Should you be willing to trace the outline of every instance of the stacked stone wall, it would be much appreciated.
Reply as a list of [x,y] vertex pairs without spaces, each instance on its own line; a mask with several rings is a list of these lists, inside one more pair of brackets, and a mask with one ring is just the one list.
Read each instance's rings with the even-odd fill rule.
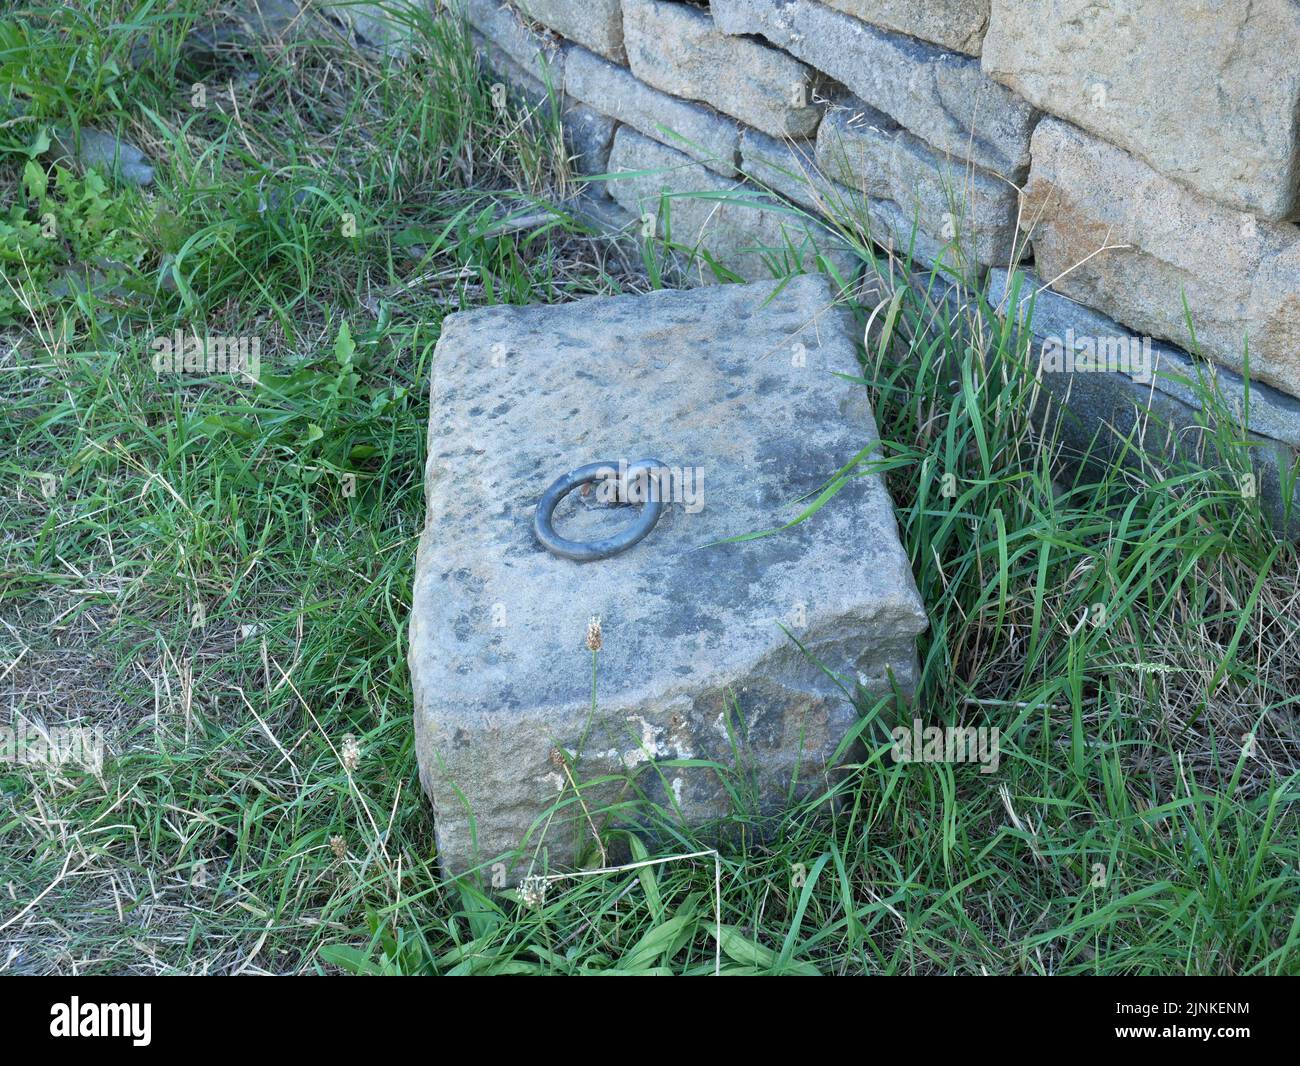
[[[951,278],[966,293],[1008,292],[1007,271],[1023,272],[1022,299],[1042,289],[1052,322],[1091,342],[1100,322],[1119,336],[1148,340],[1211,373],[1267,442],[1295,451],[1300,431],[1300,181],[1300,3],[1294,0],[734,0],[447,0],[465,13],[492,69],[529,98],[558,100],[574,163],[631,222],[702,254],[701,280],[766,277],[785,270],[852,269],[841,238],[846,218],[867,229],[873,245]],[[1101,387],[1112,398],[1134,395],[1130,378]]]

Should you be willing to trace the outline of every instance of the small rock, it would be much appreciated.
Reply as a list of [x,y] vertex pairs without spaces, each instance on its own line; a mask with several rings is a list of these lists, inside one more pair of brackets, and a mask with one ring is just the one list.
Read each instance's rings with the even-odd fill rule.
[[148,162],[145,154],[129,142],[117,136],[92,128],[82,128],[77,134],[67,130],[55,130],[52,149],[57,158],[74,159],[84,168],[92,167],[102,170],[128,184],[142,187],[151,184],[154,177],[154,169]]

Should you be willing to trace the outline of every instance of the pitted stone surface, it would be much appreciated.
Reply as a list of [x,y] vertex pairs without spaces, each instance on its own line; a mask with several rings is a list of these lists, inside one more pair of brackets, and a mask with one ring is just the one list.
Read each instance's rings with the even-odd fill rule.
[[615,62],[622,62],[624,58],[622,35],[622,16],[620,0],[515,0],[515,6],[528,17],[569,39]]
[[881,30],[812,0],[711,0],[711,12],[719,28],[730,34],[757,34],[842,83],[851,92],[930,144],[933,148],[1018,182],[1029,163],[1029,140],[1036,114],[1032,106],[982,72],[979,61],[904,35]]
[[630,69],[637,78],[675,96],[701,101],[774,136],[806,137],[815,133],[821,112],[813,100],[813,72],[789,55],[758,42],[721,33],[707,13],[675,0],[623,0],[625,38]]
[[1300,213],[1300,4],[1293,0],[1127,0],[1123,3],[1099,3],[1094,0],[995,0],[983,54],[983,69],[1037,106],[1068,120],[1144,159],[1158,171],[1218,201],[1277,220]]
[[[782,805],[794,781],[801,792],[825,788],[833,754],[858,717],[845,692],[797,647],[783,625],[828,669],[869,698],[888,691],[890,674],[906,690],[915,683],[915,637],[927,625],[881,478],[858,477],[809,521],[771,537],[723,545],[719,539],[780,524],[877,434],[863,388],[837,375],[859,376],[852,321],[821,276],[788,281],[589,299],[560,306],[493,307],[447,317],[434,360],[426,485],[428,511],[418,554],[410,632],[417,746],[422,783],[434,802],[440,863],[453,874],[503,858],[513,878],[541,851],[536,870],[571,864],[591,834],[569,778],[586,785],[581,796],[593,822],[605,823],[608,806],[632,795],[627,781],[690,824],[723,816],[730,804],[714,770],[673,760],[708,760],[741,768],[767,808]],[[592,460],[647,457],[702,472],[702,509],[669,502],[656,529],[631,551],[600,562],[578,565],[538,548],[530,530],[535,501],[558,474]],[[585,537],[628,521],[571,499],[568,515],[556,515],[560,532]],[[592,656],[583,643],[591,615],[602,618],[595,711],[592,706]]]
[[739,146],[739,129],[735,122],[704,106],[677,99],[642,83],[624,68],[608,62],[582,49],[574,47],[569,50],[565,86],[568,95],[664,144],[669,144],[724,176],[735,175]]
[[829,6],[867,22],[972,55],[979,55],[989,16],[990,0],[874,0],[824,0]]
[[[1152,170],[1146,163],[1064,122],[1045,118],[1033,134],[1033,170],[1023,195],[1022,218],[1031,232],[1037,274],[1053,280],[1053,288],[1081,303],[1100,308],[1139,333],[1162,338],[1240,371],[1248,340],[1251,376],[1297,396],[1300,388],[1300,226],[1258,219],[1227,208]],[[1190,310],[1195,334],[1189,329],[1183,301]]]
[[[700,248],[724,268],[747,280],[760,280],[785,273],[819,270],[818,256],[826,256],[847,281],[857,261],[839,237],[752,185],[722,178],[691,161],[687,156],[623,126],[616,130],[609,168],[611,176],[607,189],[619,204],[639,217],[654,219],[656,235],[686,249]],[[717,280],[711,269],[702,268],[696,273],[704,284]]]
[[904,215],[916,218],[923,232],[943,246],[954,241],[974,260],[985,265],[1010,263],[1016,249],[1018,194],[1016,186],[979,168],[955,162],[936,153],[919,138],[889,122],[884,116],[851,100],[828,110],[817,136],[816,159],[822,172],[873,197],[882,197],[898,204]]

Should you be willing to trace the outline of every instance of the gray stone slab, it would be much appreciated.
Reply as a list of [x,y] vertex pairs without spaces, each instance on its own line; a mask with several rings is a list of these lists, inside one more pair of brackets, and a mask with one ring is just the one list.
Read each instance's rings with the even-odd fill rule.
[[815,133],[822,109],[813,102],[813,71],[792,57],[757,41],[721,33],[707,12],[674,0],[623,0],[625,41],[630,69],[637,78],[667,93],[708,104],[774,136],[807,137]]
[[982,72],[978,60],[902,35],[877,28],[812,0],[712,0],[711,11],[718,27],[728,34],[757,34],[844,84],[851,92],[927,142],[937,150],[1019,182],[1030,162],[1029,141],[1036,115],[1032,106]]
[[616,123],[610,117],[565,96],[561,84],[549,87],[512,59],[505,51],[471,28],[471,38],[484,66],[508,86],[510,94],[530,107],[548,114],[553,100],[560,108],[560,124],[573,171],[579,176],[602,174],[607,168]]
[[957,242],[969,258],[986,265],[1009,265],[1018,254],[1018,187],[980,168],[956,162],[934,151],[926,143],[859,102],[851,99],[835,102],[828,110],[817,135],[816,160],[824,173],[873,197],[882,197],[898,204],[905,215],[914,216],[925,233],[942,245]]
[[604,173],[608,167],[609,156],[612,145],[616,122],[608,116],[569,98],[561,115],[561,121],[573,168],[579,175],[596,175]]
[[750,184],[721,178],[677,151],[621,126],[616,132],[609,173],[626,175],[611,179],[607,187],[615,200],[637,216],[653,222],[655,234],[678,248],[700,252],[696,275],[703,284],[719,280],[708,261],[716,262],[741,278],[752,280],[821,269],[820,257],[825,257],[846,282],[856,270],[858,259],[839,238],[791,207]]
[[551,100],[562,101],[562,86],[556,85],[550,89],[539,79],[511,58],[507,53],[486,37],[471,28],[470,33],[471,41],[484,69],[500,79],[507,86],[510,96],[532,108],[542,110],[550,106]]
[[828,216],[844,215],[855,211],[862,198],[847,187],[824,176],[815,159],[812,141],[793,141],[774,138],[754,129],[746,129],[741,134],[741,168],[745,175],[764,184],[768,188],[809,211]]
[[[1237,423],[1250,425],[1244,438],[1252,443],[1249,459],[1262,509],[1276,530],[1300,538],[1300,485],[1295,489],[1287,522],[1282,472],[1292,470],[1300,453],[1300,402],[1262,384],[1252,383],[1247,420],[1243,382],[1233,372],[1197,361],[1181,350],[1152,341],[1140,360],[1115,359],[1124,344],[1143,346],[1143,340],[1100,313],[1080,306],[1043,287],[1031,273],[1021,282],[1017,321],[1027,324],[1033,339],[1032,357],[1039,361],[1038,379],[1042,388],[1033,418],[1041,430],[1055,435],[1076,454],[1087,453],[1136,468],[1142,465],[1130,446],[1159,466],[1163,462],[1178,461],[1227,468],[1228,461],[1201,423],[1210,423],[1189,383],[1212,378]],[[1007,271],[991,270],[987,300],[999,313],[1010,314]],[[1099,355],[1121,365],[1143,364],[1137,375],[1119,370],[1095,369]],[[1061,365],[1057,353],[1071,349],[1086,360],[1077,366]],[[1035,293],[1031,319],[1026,299]]]
[[897,255],[910,255],[912,262],[928,269],[937,266],[972,283],[979,280],[983,268],[977,263],[963,258],[960,249],[932,238],[895,202],[866,195],[826,177],[815,157],[811,143],[780,141],[753,130],[745,130],[742,136],[742,169],[745,175],[807,210],[834,219],[836,232],[845,227],[855,227],[873,242]]
[[725,177],[735,176],[739,151],[739,128],[735,122],[704,106],[677,99],[641,83],[626,69],[607,62],[580,48],[574,47],[569,50],[565,89],[570,96],[660,142],[670,145]]
[[619,0],[515,0],[515,6],[529,18],[553,30],[565,38],[616,62],[623,62],[624,58],[621,4]]
[[[737,766],[767,811],[826,787],[836,749],[859,716],[845,690],[867,699],[916,684],[915,638],[927,624],[881,478],[856,478],[811,520],[775,536],[724,545],[720,539],[780,524],[877,434],[864,389],[836,375],[859,375],[853,323],[822,276],[791,281],[589,299],[557,306],[501,306],[448,316],[437,347],[431,384],[426,521],[417,557],[409,648],[420,778],[435,807],[439,863],[452,874],[500,859],[508,876],[570,865],[634,788],[691,825],[725,816],[731,803],[714,769],[685,760]],[[694,493],[675,493],[655,529],[631,551],[603,561],[581,564],[551,556],[536,544],[530,528],[537,499],[556,476],[588,461],[646,457],[702,475]],[[568,536],[610,532],[629,519],[574,496],[556,524]],[[583,645],[591,616],[602,619],[594,710],[592,653]]]

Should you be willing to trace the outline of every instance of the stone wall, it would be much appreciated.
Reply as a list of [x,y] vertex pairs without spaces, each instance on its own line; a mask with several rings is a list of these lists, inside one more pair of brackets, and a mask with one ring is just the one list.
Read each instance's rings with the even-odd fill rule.
[[[701,254],[700,280],[764,277],[793,269],[854,269],[841,237],[854,219],[875,245],[947,274],[970,293],[993,291],[1009,270],[1021,269],[1051,305],[1051,321],[1085,343],[1126,338],[1152,342],[1209,371],[1268,443],[1295,450],[1300,434],[1300,204],[1300,1],[1287,0],[714,0],[447,0],[465,14],[489,64],[525,97],[557,101],[578,169],[605,176],[591,187],[643,227]],[[1129,396],[1142,368],[1125,381],[1111,373],[1105,387]],[[1105,322],[1113,337],[1092,336]]]

